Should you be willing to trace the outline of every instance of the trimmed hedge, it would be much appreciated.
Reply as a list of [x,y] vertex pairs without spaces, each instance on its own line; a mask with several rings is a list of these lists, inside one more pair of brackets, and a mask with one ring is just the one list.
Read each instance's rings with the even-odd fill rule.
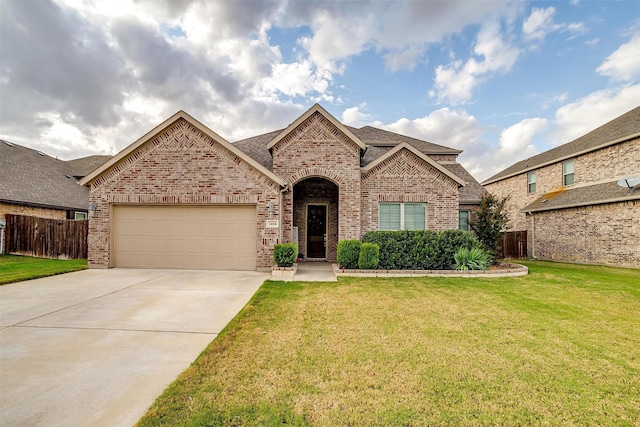
[[361,242],[358,240],[342,240],[338,242],[337,251],[337,262],[341,268],[352,269],[358,269],[358,261],[360,253],[361,247]]
[[379,262],[379,246],[374,243],[362,243],[358,260],[358,269],[377,269]]
[[481,246],[472,232],[457,230],[438,231],[426,230],[417,230],[415,231],[374,231],[366,233],[363,238],[363,242],[376,243],[379,247],[379,269],[400,270],[453,270],[455,266],[454,254],[461,248],[473,249]]
[[297,249],[297,245],[293,243],[274,244],[274,260],[278,267],[291,267],[296,261]]

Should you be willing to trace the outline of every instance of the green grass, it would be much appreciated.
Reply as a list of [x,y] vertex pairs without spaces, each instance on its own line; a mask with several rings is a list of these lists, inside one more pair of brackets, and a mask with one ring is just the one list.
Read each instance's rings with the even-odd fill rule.
[[38,278],[75,271],[82,270],[87,268],[87,259],[73,260],[61,260],[12,255],[2,255],[0,258],[0,285],[10,283]]
[[186,371],[162,394],[140,422],[141,426],[178,425],[239,425],[388,426],[435,425],[587,425],[627,426],[640,425],[640,270],[526,261],[530,269],[529,276],[497,279],[429,278],[384,279],[374,278],[344,278],[338,283],[291,283],[267,281],[248,305]]

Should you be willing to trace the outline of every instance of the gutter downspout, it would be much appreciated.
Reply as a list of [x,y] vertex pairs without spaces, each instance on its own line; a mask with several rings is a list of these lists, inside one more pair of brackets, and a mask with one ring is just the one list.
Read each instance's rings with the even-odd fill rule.
[[532,243],[531,248],[532,258],[536,260],[535,249],[535,217],[533,213],[528,213],[531,217],[531,239]]

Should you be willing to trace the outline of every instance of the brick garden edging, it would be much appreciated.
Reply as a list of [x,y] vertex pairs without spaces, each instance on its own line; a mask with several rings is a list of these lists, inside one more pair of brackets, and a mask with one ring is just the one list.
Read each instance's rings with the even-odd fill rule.
[[364,270],[354,269],[352,270],[340,268],[337,264],[333,264],[333,268],[334,272],[337,277],[484,277],[493,277],[491,278],[524,276],[528,274],[528,267],[520,264],[510,263],[502,263],[501,266],[508,267],[494,270],[471,270],[467,271],[455,270]]

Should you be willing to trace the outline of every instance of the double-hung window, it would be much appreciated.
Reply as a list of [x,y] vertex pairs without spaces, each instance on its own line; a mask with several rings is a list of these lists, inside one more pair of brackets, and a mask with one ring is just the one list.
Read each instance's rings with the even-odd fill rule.
[[379,230],[422,230],[426,229],[426,203],[380,203],[379,208]]
[[532,171],[527,174],[528,186],[528,194],[535,193],[536,189],[536,171]]
[[459,213],[459,228],[460,230],[469,231],[470,227],[469,223],[470,217],[470,212],[467,210],[460,210]]
[[568,160],[564,162],[563,163],[563,184],[564,186],[568,186],[574,184],[574,160],[572,159],[573,160]]

